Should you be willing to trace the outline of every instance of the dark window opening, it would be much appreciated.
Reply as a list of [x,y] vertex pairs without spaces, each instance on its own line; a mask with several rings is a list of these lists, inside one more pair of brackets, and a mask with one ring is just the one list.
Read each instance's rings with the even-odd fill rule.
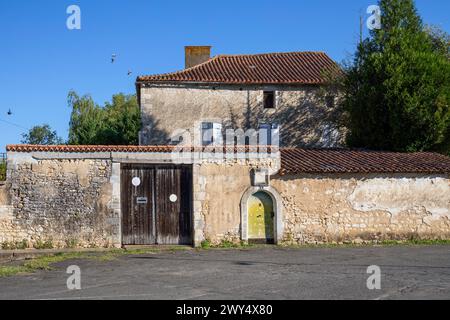
[[330,95],[326,97],[326,106],[329,108],[334,108],[335,104],[335,97],[331,95]]
[[267,109],[271,109],[275,108],[275,92],[273,91],[264,91],[264,108]]

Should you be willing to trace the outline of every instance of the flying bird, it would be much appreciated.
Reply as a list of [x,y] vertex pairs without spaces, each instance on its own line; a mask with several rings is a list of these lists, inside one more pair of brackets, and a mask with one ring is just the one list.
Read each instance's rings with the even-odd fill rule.
[[11,116],[13,114],[10,108],[7,113],[8,116]]
[[132,71],[128,70],[127,76],[128,75],[129,77],[132,73]]
[[114,63],[116,58],[116,54],[112,54],[111,61],[111,63]]

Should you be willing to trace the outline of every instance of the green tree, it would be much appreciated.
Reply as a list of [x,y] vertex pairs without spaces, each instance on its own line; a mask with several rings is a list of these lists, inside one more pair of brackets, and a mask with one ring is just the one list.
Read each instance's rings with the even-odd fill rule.
[[133,145],[138,144],[138,136],[141,124],[139,107],[138,106],[136,96],[120,94],[113,95],[111,103],[106,102],[104,107],[97,105],[89,95],[80,97],[73,91],[69,93],[69,105],[72,109],[69,132],[69,144],[80,145]]
[[58,137],[57,132],[52,130],[48,124],[45,124],[40,126],[35,126],[31,129],[30,129],[28,133],[22,134],[22,138],[23,138],[21,142],[25,144],[42,145],[52,145],[63,144],[64,142],[62,138]]
[[347,114],[348,144],[353,147],[402,151],[443,150],[447,148],[450,130],[450,62],[447,56],[433,40],[433,36],[426,32],[412,0],[381,0],[379,3],[382,13],[381,19],[382,29],[371,31],[370,37],[362,42],[359,46],[353,62],[347,70],[343,82],[343,107]]
[[112,103],[106,102],[104,107],[105,119],[105,125],[98,138],[105,144],[122,145],[134,145],[138,144],[138,137],[141,126],[141,121],[140,112],[135,95],[129,95],[117,94],[112,97]]
[[69,126],[69,138],[68,143],[72,145],[99,144],[95,142],[99,133],[102,129],[104,125],[103,121],[104,117],[102,110],[93,100],[89,95],[87,95],[80,97],[75,91],[70,91],[68,95],[68,103],[72,110]]

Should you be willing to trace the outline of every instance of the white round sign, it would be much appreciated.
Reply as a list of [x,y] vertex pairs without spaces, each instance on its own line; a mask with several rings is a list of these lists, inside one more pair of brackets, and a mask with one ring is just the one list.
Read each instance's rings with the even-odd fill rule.
[[171,194],[169,198],[170,201],[174,203],[175,202],[176,202],[178,198],[177,199],[177,195],[173,194]]
[[139,177],[134,177],[132,180],[132,182],[133,186],[137,187],[138,186],[141,184],[141,181]]

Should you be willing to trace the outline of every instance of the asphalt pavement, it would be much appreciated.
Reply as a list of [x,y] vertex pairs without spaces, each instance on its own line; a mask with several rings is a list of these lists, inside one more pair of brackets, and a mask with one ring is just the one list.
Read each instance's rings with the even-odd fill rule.
[[[193,250],[135,255],[125,255],[110,261],[101,261],[94,259],[69,260],[55,264],[53,270],[0,278],[0,299],[168,299],[172,300],[261,299],[265,300],[294,299],[450,299],[450,246],[407,246],[340,248],[274,248]],[[81,290],[69,290],[67,286],[68,277],[67,268],[74,265],[79,267]],[[376,272],[380,272],[379,282]]]

